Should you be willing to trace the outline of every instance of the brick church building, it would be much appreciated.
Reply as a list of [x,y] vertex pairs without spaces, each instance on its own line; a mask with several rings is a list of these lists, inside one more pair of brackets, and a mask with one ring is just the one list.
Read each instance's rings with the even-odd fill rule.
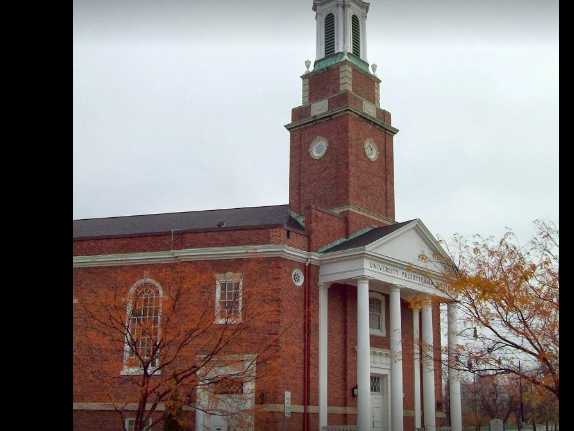
[[[390,112],[381,108],[380,80],[367,61],[367,17],[370,3],[360,0],[314,0],[313,10],[316,15],[316,62],[302,77],[302,104],[292,109],[290,123],[286,125],[290,135],[289,204],[282,205],[77,220],[73,221],[74,321],[79,321],[83,303],[89,302],[91,289],[124,297],[130,311],[140,291],[154,305],[158,338],[162,336],[162,295],[181,280],[196,299],[193,310],[203,309],[215,324],[220,323],[222,307],[237,313],[229,326],[242,325],[242,307],[256,299],[270,308],[265,323],[246,328],[247,341],[238,345],[233,353],[256,358],[259,345],[271,334],[279,334],[276,344],[280,374],[270,385],[255,379],[250,391],[235,393],[257,412],[247,424],[234,425],[232,418],[212,414],[200,405],[210,395],[196,393],[195,405],[187,409],[190,430],[307,430],[350,429],[381,431],[437,430],[449,424],[453,431],[461,431],[460,392],[457,375],[449,376],[450,409],[446,411],[440,362],[441,336],[440,302],[449,302],[436,286],[441,280],[441,268],[434,260],[421,260],[421,255],[444,257],[445,253],[421,220],[396,221],[395,212],[393,142],[398,130],[392,125]],[[115,376],[120,386],[140,377],[137,369],[128,366],[129,355],[121,346],[102,361],[74,366],[74,427],[78,430],[116,430],[122,427],[115,405],[123,403],[125,428],[132,427],[133,396],[127,389],[113,400],[106,396],[105,378]],[[449,349],[456,345],[455,305],[448,304]],[[101,372],[100,385],[87,377],[92,366]],[[75,343],[87,334],[75,323]],[[421,354],[421,345],[432,346],[433,357]],[[414,307],[411,299],[423,296],[430,299]],[[180,315],[182,322],[192,315]]]

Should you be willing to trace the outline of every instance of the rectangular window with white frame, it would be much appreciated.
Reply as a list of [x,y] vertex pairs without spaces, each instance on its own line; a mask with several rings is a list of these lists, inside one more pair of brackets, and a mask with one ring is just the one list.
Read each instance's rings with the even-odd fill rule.
[[236,273],[227,273],[223,274],[216,274],[215,322],[219,324],[235,324],[242,322],[242,289],[243,279],[242,274]]
[[371,291],[369,294],[369,321],[370,333],[373,335],[382,336],[386,336],[385,302],[385,296],[379,293]]

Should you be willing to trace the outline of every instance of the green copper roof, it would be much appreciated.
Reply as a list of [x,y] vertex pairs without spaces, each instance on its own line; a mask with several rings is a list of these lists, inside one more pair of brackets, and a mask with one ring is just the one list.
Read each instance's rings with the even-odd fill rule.
[[[345,56],[345,53],[339,52],[315,61],[314,66],[314,71],[323,69],[340,62],[344,60]],[[359,57],[351,53],[347,53],[347,58],[350,62],[354,64],[362,70],[369,73],[369,64],[363,60]]]

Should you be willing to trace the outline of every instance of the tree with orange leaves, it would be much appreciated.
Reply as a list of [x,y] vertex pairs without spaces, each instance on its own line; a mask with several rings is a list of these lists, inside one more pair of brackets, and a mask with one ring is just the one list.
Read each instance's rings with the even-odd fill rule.
[[553,394],[543,388],[530,384],[524,385],[524,415],[525,423],[531,423],[533,430],[537,429],[535,424],[544,424],[545,431],[549,431],[550,427],[555,428],[559,420],[559,401]]
[[[225,300],[213,305],[212,294],[202,298],[199,281],[178,275],[174,269],[174,282],[167,286],[161,286],[146,274],[129,292],[112,286],[82,288],[76,313],[74,356],[77,379],[107,399],[113,406],[124,428],[128,414],[135,419],[129,431],[144,431],[166,420],[172,428],[188,425],[189,412],[200,412],[214,416],[224,416],[240,430],[252,427],[255,410],[254,396],[255,380],[259,382],[276,378],[280,373],[274,371],[279,333],[269,334],[268,305],[258,303],[255,298],[246,303],[238,286],[241,280],[233,278],[221,283],[218,288],[225,290]],[[251,335],[254,328],[267,335],[255,341]],[[229,405],[229,399],[237,399],[236,405]],[[214,308],[217,312],[214,320]]]
[[559,280],[558,267],[559,232],[557,226],[549,222],[535,221],[536,234],[525,246],[519,245],[516,237],[510,230],[498,240],[478,236],[471,242],[457,235],[447,249],[454,261],[445,264],[445,284],[438,287],[448,294],[452,301],[456,301],[467,326],[460,334],[462,341],[459,351],[449,359],[448,367],[466,371],[479,375],[513,375],[559,399]]

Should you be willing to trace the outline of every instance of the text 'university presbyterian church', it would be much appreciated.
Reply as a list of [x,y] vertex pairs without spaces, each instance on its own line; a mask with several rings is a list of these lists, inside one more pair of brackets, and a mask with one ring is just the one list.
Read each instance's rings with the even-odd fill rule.
[[[359,0],[315,0],[312,7],[316,17],[316,60],[302,77],[302,103],[291,111],[290,131],[289,204],[283,205],[74,220],[74,429],[85,431],[132,430],[143,421],[149,429],[224,430],[288,430],[433,431],[448,425],[452,431],[462,431],[460,385],[457,374],[451,373],[444,391],[440,357],[442,348],[456,349],[456,309],[438,287],[442,271],[437,259],[420,259],[424,256],[447,256],[421,220],[395,221],[393,140],[398,131],[391,123],[391,114],[380,106],[380,80],[367,61],[367,17],[370,3]],[[448,303],[448,346],[441,346],[440,303]]]

